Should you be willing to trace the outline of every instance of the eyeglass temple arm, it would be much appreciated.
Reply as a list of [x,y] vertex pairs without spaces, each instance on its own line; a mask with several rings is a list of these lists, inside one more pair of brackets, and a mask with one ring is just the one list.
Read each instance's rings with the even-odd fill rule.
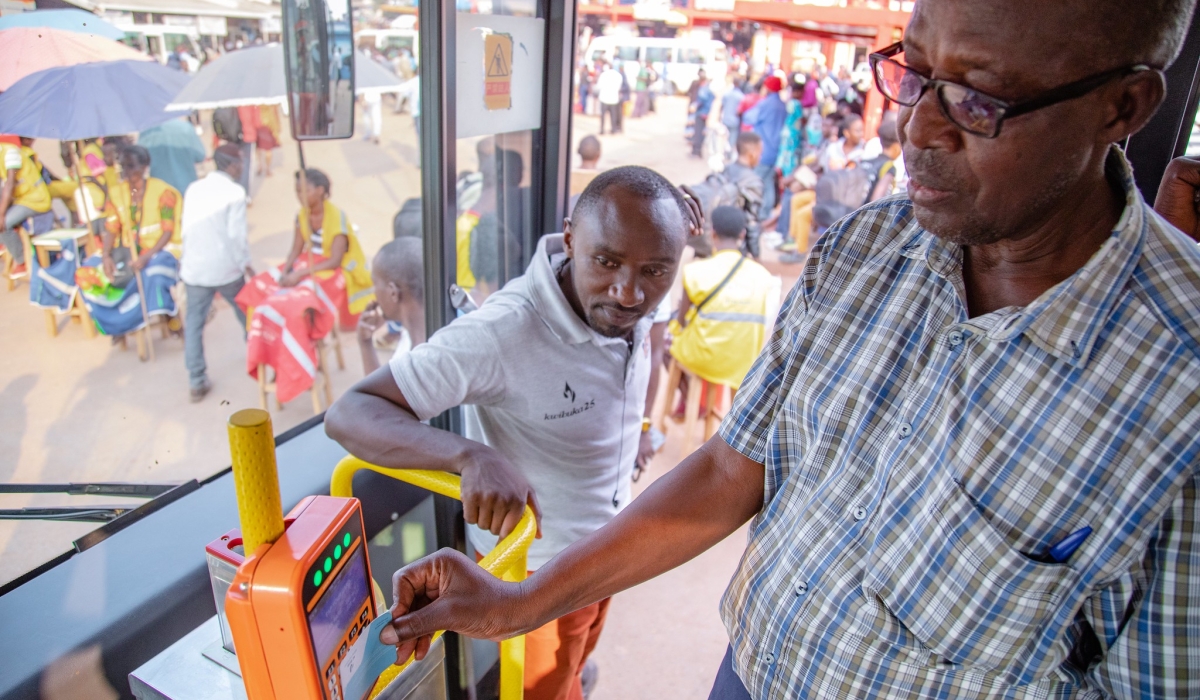
[[1004,114],[1005,118],[1009,118],[1083,96],[1116,77],[1132,74],[1154,69],[1148,65],[1139,65],[1116,68],[1067,85],[1042,96],[1006,107]]

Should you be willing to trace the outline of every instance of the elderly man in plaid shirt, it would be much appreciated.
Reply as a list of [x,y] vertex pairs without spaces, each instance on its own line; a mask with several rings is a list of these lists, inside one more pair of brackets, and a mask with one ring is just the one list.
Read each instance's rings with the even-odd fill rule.
[[492,639],[511,635],[657,575],[695,556],[752,518],[746,551],[721,605],[731,644],[711,698],[1143,698],[1200,697],[1200,249],[1143,202],[1118,144],[1145,125],[1165,96],[1162,70],[1176,58],[1196,0],[919,0],[903,42],[872,56],[877,88],[900,106],[898,127],[911,180],[907,194],[871,203],[838,223],[821,239],[783,309],[773,337],[745,380],[719,435],[657,482],[610,524],[563,552],[523,584],[498,583],[454,552],[441,552],[396,573],[396,621],[382,635],[403,653],[426,648],[429,632],[445,627]]

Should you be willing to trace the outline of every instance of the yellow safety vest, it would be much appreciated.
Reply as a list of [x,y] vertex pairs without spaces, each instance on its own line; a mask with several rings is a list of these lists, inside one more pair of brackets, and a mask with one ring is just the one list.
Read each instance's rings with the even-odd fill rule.
[[734,275],[696,312],[697,308],[727,276],[742,256],[738,250],[721,250],[710,258],[689,263],[683,270],[683,287],[692,305],[687,327],[680,329],[676,322],[672,322],[673,341],[670,350],[672,356],[690,372],[708,381],[737,389],[762,348],[765,338],[768,292],[772,285],[771,275],[764,267],[750,259],[745,259]]
[[42,177],[42,170],[36,159],[32,148],[25,146],[18,147],[6,143],[5,148],[17,148],[21,158],[21,165],[17,173],[13,191],[12,204],[25,206],[40,214],[49,211],[51,207],[51,197],[47,186]]
[[[341,264],[341,268],[346,284],[348,299],[348,309],[351,314],[360,314],[375,297],[373,283],[365,256],[344,212],[326,200],[324,204],[324,213],[322,227],[322,249],[320,253],[326,257],[332,257],[332,246],[337,235],[345,235],[349,243]],[[307,211],[302,210],[297,219],[306,250],[311,244],[311,228]]]
[[101,216],[107,204],[107,193],[120,181],[120,177],[115,166],[106,166],[104,172],[98,176],[93,176],[86,160],[89,155],[102,160],[104,156],[102,146],[94,141],[84,146],[79,163],[80,176],[98,211],[91,213],[97,217]]
[[[120,222],[121,244],[132,247],[134,243],[133,235],[136,229],[138,250],[145,251],[153,248],[165,231],[169,229],[170,242],[166,248],[179,258],[181,239],[181,216],[183,199],[178,190],[160,179],[148,177],[139,210],[140,222],[134,220],[131,191],[128,181],[122,180],[110,187],[107,209],[109,223]],[[160,201],[165,193],[174,194],[175,202],[171,219],[164,221],[161,216]]]

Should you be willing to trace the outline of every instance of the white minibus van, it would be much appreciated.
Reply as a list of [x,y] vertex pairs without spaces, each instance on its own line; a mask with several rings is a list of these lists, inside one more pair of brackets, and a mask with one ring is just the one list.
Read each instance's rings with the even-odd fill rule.
[[656,70],[673,93],[685,93],[697,76],[699,69],[703,68],[711,81],[723,87],[727,68],[726,48],[723,42],[714,40],[665,38],[600,36],[592,40],[584,54],[589,66],[600,59],[611,61],[624,72],[632,84],[636,79],[639,61],[645,61]]

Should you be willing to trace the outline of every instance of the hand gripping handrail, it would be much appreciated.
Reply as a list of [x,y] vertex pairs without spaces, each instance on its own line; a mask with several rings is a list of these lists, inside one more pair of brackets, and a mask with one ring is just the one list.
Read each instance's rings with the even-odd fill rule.
[[[352,497],[352,483],[355,472],[365,469],[402,481],[450,498],[461,500],[461,480],[458,475],[437,471],[387,468],[371,464],[349,455],[340,461],[335,468],[331,479],[330,494],[336,497]],[[479,562],[480,566],[502,580],[516,582],[524,580],[527,574],[527,553],[536,533],[536,524],[532,509],[527,505],[515,529]],[[524,635],[500,642],[500,700],[523,700]],[[381,675],[370,697],[374,697],[411,663],[411,659],[402,665],[392,667]]]

